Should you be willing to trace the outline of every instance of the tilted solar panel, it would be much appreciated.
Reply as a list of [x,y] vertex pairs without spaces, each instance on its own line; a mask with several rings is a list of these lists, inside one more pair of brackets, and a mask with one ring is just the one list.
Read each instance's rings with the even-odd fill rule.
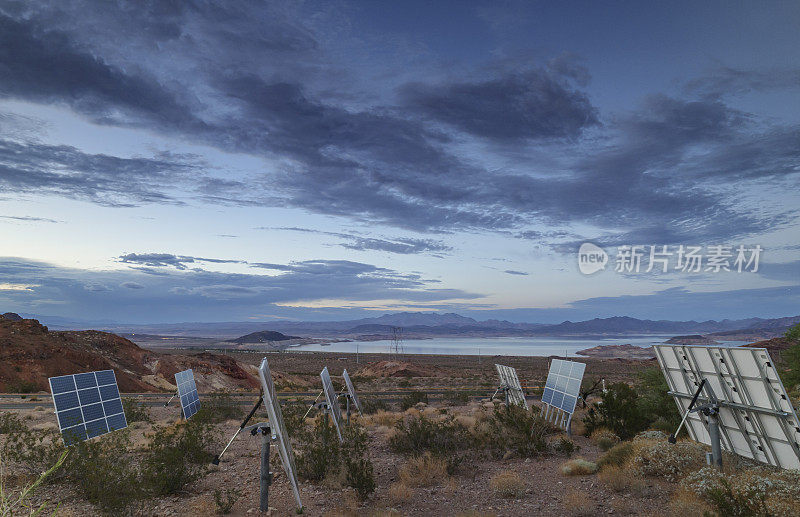
[[81,441],[127,427],[127,423],[122,404],[114,372],[110,370],[99,371],[48,378],[59,426],[65,445],[69,446]]
[[709,418],[702,412],[687,412],[694,393],[706,381],[697,401],[699,405],[715,402],[719,405],[717,415],[721,448],[773,466],[789,469],[800,469],[800,423],[768,351],[762,348],[698,346],[660,344],[654,346],[657,358],[670,390],[682,415],[686,415],[686,427],[691,437],[699,442],[711,445],[711,437],[708,430]]
[[505,389],[508,396],[509,403],[522,406],[527,409],[527,403],[524,392],[519,381],[516,371],[514,368],[502,365],[495,364],[500,381],[500,386]]
[[574,412],[575,408],[580,392],[580,388],[585,370],[585,364],[578,362],[554,359],[551,364],[542,398],[542,402],[566,412],[570,414]]
[[200,408],[200,403],[197,389],[193,374],[193,370],[189,369],[175,374],[175,379],[177,387],[184,418],[188,419],[195,414]]
[[266,357],[260,363],[259,372],[263,395],[263,402],[267,410],[271,429],[277,439],[277,445],[284,470],[291,484],[298,508],[302,508],[296,474],[296,465],[288,433],[285,426],[279,401],[278,401],[274,384]]
[[343,377],[350,397],[360,414],[362,414],[362,411],[358,397],[349,375],[346,369],[343,372]]
[[343,439],[340,428],[342,418],[341,411],[338,400],[338,395],[335,390],[327,367],[324,367],[320,375],[322,380],[323,388],[328,406],[340,441],[343,441]]

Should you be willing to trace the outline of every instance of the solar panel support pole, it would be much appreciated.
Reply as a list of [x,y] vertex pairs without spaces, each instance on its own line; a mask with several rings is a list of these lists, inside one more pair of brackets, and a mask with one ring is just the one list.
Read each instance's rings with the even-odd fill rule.
[[230,446],[241,431],[245,428],[247,424],[261,405],[263,402],[263,398],[264,397],[260,396],[258,401],[244,420],[233,436],[220,454],[216,456],[212,459],[212,464],[217,465],[219,464],[221,458]]
[[172,395],[168,401],[164,404],[164,407],[168,407],[172,400],[177,396],[178,392],[176,389],[176,392],[172,394]]
[[348,393],[346,396],[346,408],[347,424],[349,427],[350,423],[350,418],[351,414],[350,405],[350,396]]
[[270,461],[270,445],[272,432],[268,423],[261,423],[253,425],[249,428],[252,436],[260,434],[261,438],[260,490],[260,511],[269,511],[269,488],[272,482],[273,476],[270,470],[269,459]]
[[309,408],[305,414],[302,420],[306,420],[305,419],[311,411],[311,410],[315,408],[316,406],[317,401],[324,392],[325,391],[321,391],[314,400]]
[[708,428],[712,451],[711,453],[712,465],[722,471],[722,459],[720,435],[718,413],[714,408],[710,408],[708,416]]

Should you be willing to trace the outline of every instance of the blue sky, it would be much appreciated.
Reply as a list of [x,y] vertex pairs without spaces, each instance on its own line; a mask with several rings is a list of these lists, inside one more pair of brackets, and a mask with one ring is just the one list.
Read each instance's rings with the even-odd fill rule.
[[[454,312],[474,317],[546,322],[623,315],[660,320],[787,316],[800,313],[800,102],[800,6],[795,2],[616,2],[162,2],[0,2],[0,310],[98,321],[147,322],[355,318],[402,310]],[[758,271],[644,272],[615,272],[615,258],[625,245],[692,246],[762,247]],[[605,270],[589,276],[579,273],[577,251],[583,241],[600,245],[611,257]]]

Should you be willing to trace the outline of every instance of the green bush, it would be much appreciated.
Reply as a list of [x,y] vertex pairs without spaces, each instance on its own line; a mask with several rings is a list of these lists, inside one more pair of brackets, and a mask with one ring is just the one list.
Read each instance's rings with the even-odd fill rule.
[[135,422],[142,422],[151,423],[153,421],[148,408],[143,403],[133,398],[125,397],[121,399],[123,407],[128,424]]
[[80,442],[73,446],[68,468],[69,479],[90,503],[95,505],[104,513],[119,514],[145,495],[139,482],[139,473],[133,458],[129,451],[131,442],[129,430],[123,430],[89,441]]
[[7,383],[7,391],[11,393],[20,393],[25,394],[38,392],[39,388],[37,384],[33,382],[20,379]]
[[212,426],[203,420],[193,418],[183,423],[169,427],[156,427],[142,461],[142,473],[143,483],[149,493],[157,496],[177,493],[190,483],[205,475],[209,464],[219,446],[217,434]]
[[567,457],[571,457],[572,455],[579,447],[576,447],[573,441],[565,437],[561,437],[559,441],[553,446],[553,449],[558,452],[565,454]]
[[656,442],[651,445],[640,447],[630,462],[631,470],[635,475],[643,477],[659,477],[674,482],[679,481],[691,472],[698,470],[705,464],[705,450],[699,444],[692,442],[680,442],[673,444],[665,442]]
[[720,482],[720,486],[709,489],[706,495],[707,500],[720,516],[731,517],[771,517],[774,515],[767,506],[766,501],[766,495],[761,491],[754,487],[747,491],[743,492],[733,489],[728,480],[722,479]]
[[6,412],[2,412],[0,415],[0,435],[9,434],[15,432],[19,432],[27,427],[26,426],[16,413]]
[[639,432],[647,428],[649,422],[639,405],[637,392],[627,384],[622,382],[611,384],[601,398],[601,402],[593,404],[583,421],[588,435],[597,429],[603,427],[610,429],[620,438],[624,440],[629,439]]
[[780,373],[781,379],[787,390],[794,390],[800,383],[800,322],[785,333],[785,338],[794,344],[782,353],[781,357],[784,363],[784,367]]
[[452,417],[441,421],[434,421],[422,416],[404,419],[397,424],[396,428],[397,432],[389,439],[389,446],[392,451],[416,456],[420,456],[427,452],[446,461],[448,473],[454,474],[474,446],[473,439],[467,428],[462,424],[456,421]]
[[420,402],[428,404],[428,398],[427,393],[418,391],[411,391],[402,398],[400,404],[401,410],[404,411],[409,409],[415,406]]
[[522,406],[512,405],[495,407],[494,412],[486,420],[478,437],[483,448],[499,457],[510,451],[520,457],[526,458],[540,455],[548,452],[549,448],[546,437],[554,432],[554,428],[538,414],[536,408],[526,411]]
[[215,510],[217,514],[229,514],[241,494],[240,490],[227,488],[223,491],[215,488],[213,496],[215,504]]
[[330,473],[338,471],[340,460],[340,443],[334,426],[329,422],[329,418],[319,417],[312,429],[307,426],[301,427],[295,434],[298,444],[298,452],[296,461],[299,477],[311,481],[321,481]]
[[637,387],[638,398],[637,403],[642,415],[647,420],[647,426],[670,433],[674,431],[680,423],[681,416],[672,396],[668,394],[669,388],[659,367],[652,367],[640,372]]
[[373,414],[379,411],[389,411],[390,409],[389,404],[385,401],[381,399],[368,397],[364,397],[359,399],[361,404],[363,413],[366,414]]
[[231,394],[226,392],[215,392],[203,398],[199,413],[204,413],[200,416],[213,423],[220,423],[229,420],[238,420],[243,419],[246,414],[245,410]]
[[461,390],[457,391],[451,391],[446,393],[443,398],[446,403],[452,406],[462,406],[466,405],[470,402],[471,398],[470,393],[466,391]]
[[[6,438],[2,450],[3,457],[15,463],[23,471],[32,475],[37,475],[49,470],[52,466],[57,464],[60,457],[65,451],[60,433],[54,430],[33,430],[29,428],[17,418],[10,418],[3,424],[7,427],[5,432]],[[63,477],[64,469],[59,467],[47,477],[46,482],[55,481]]]
[[[6,489],[5,476],[5,471],[0,468],[0,515],[9,517],[22,512],[31,516],[35,516],[40,514],[46,509],[47,503],[37,506],[31,503],[30,498],[36,489],[54,472],[60,469],[67,456],[66,450],[60,457],[57,463],[41,474],[31,483],[23,486],[15,493],[11,493]],[[0,466],[3,459],[0,455]],[[55,511],[57,511],[57,505]]]
[[313,428],[305,426],[296,433],[298,441],[298,455],[296,459],[298,474],[302,479],[318,482],[329,476],[342,476],[345,485],[354,488],[359,498],[365,500],[375,489],[373,466],[368,456],[368,435],[362,426],[354,421],[343,429],[343,442],[340,442],[334,427],[326,418],[319,418]]

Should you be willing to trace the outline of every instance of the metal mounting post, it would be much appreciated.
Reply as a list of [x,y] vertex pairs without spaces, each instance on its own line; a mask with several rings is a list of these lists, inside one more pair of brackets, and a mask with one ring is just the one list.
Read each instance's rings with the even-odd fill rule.
[[718,412],[712,408],[708,413],[708,428],[712,451],[711,453],[712,465],[722,471],[722,459]]
[[347,424],[349,427],[350,421],[351,412],[350,407],[350,394],[346,395],[346,408]]
[[178,395],[178,391],[176,391],[164,405],[164,407],[168,407],[168,406],[174,398]]
[[260,511],[269,511],[269,488],[272,482],[273,476],[271,472],[269,463],[270,457],[271,428],[269,424],[262,422],[249,427],[250,432],[252,436],[259,434],[261,435],[261,454],[260,477]]

